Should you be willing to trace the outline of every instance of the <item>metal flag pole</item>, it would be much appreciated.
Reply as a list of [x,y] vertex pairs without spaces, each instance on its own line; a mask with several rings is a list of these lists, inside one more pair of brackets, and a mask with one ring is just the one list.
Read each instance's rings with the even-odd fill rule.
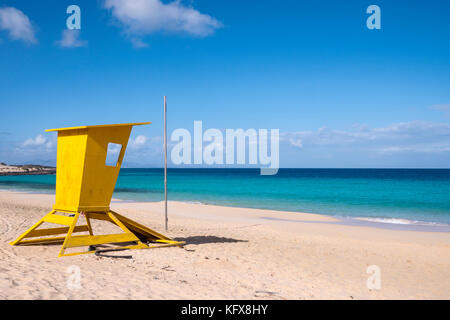
[[168,225],[167,206],[167,121],[166,117],[167,109],[166,96],[164,96],[164,189],[165,209],[165,228],[166,232],[168,229]]

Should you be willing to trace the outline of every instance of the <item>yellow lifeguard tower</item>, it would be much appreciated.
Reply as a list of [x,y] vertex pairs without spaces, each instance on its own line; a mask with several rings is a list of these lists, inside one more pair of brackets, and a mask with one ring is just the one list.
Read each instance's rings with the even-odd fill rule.
[[[87,126],[45,130],[49,132],[54,131],[58,132],[56,184],[56,199],[52,210],[18,238],[10,245],[51,243],[58,242],[64,242],[58,256],[64,256],[96,252],[91,250],[64,254],[67,248],[112,244],[123,244],[115,249],[136,249],[166,246],[180,246],[184,242],[177,242],[111,210],[110,203],[125,152],[132,127],[136,125],[150,124],[151,122]],[[110,221],[124,231],[125,233],[101,235],[94,235],[90,221],[92,219]],[[113,144],[117,148],[113,151],[118,156],[116,163],[106,163],[109,145]],[[65,227],[38,229],[44,222],[66,226]],[[86,225],[77,225],[80,214],[85,215]],[[71,235],[78,232],[87,232],[87,235]],[[66,236],[45,237],[63,234]]]

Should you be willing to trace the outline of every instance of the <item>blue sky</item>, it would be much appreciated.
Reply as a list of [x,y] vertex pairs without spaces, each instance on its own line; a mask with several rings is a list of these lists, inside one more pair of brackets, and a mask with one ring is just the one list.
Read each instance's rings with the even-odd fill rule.
[[[156,0],[42,1],[0,0],[0,161],[11,163],[32,163],[55,164],[55,134],[44,133],[44,129],[77,125],[153,121],[151,126],[135,128],[125,162],[127,166],[162,166],[162,95],[168,95],[169,132],[177,128],[193,129],[193,120],[202,120],[204,128],[280,128],[280,163],[282,167],[420,167],[435,168],[450,167],[450,1],[221,1],[203,0],[172,2]],[[71,3],[81,7],[81,30],[72,38],[64,38],[67,16],[66,9]],[[366,7],[376,3],[381,9],[381,30],[368,30]]]

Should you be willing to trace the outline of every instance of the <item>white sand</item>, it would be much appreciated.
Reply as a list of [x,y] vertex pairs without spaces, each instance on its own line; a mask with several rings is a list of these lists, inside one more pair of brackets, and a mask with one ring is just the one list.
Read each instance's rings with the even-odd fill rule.
[[[6,192],[0,193],[0,299],[255,299],[387,299],[450,298],[450,233],[406,231],[398,231],[368,227],[336,225],[334,218],[320,215],[224,207],[174,202],[169,203],[169,231],[166,235],[188,242],[184,248],[164,248],[122,251],[111,253],[115,258],[96,256],[92,254],[57,258],[60,245],[12,246],[8,244],[39,219],[51,208],[55,196]],[[163,203],[131,203],[114,201],[111,208],[163,233]],[[368,289],[366,283],[369,276],[365,271],[369,265],[377,265],[381,272],[381,289]],[[81,289],[67,288],[73,278],[67,271],[69,266],[76,266],[80,269]],[[94,230],[108,231],[109,225],[94,224]],[[274,218],[294,221],[274,220]]]

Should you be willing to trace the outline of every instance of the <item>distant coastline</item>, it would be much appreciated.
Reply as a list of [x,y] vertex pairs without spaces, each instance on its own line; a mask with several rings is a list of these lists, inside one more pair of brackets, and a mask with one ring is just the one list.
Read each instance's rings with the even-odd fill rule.
[[35,165],[30,164],[28,165],[8,165],[4,163],[0,163],[0,176],[23,175],[41,175],[56,174],[56,168],[47,166]]

